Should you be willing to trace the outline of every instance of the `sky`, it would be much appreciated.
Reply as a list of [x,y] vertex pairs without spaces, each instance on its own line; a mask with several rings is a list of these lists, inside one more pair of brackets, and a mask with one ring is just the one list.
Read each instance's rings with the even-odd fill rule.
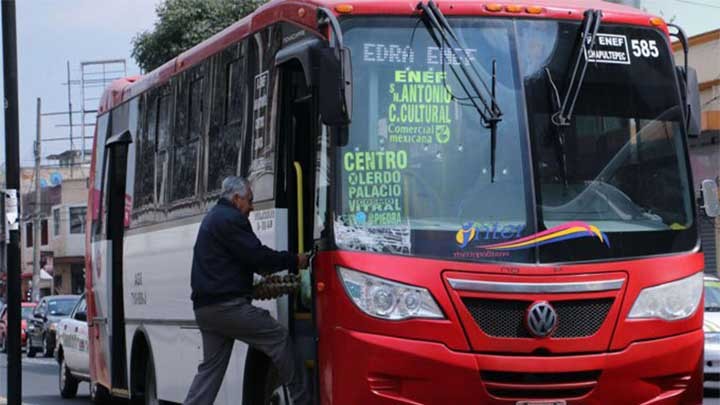
[[[21,167],[34,166],[33,144],[36,134],[36,98],[42,98],[42,111],[47,112],[68,111],[67,87],[63,85],[67,80],[66,62],[70,61],[72,80],[79,80],[80,62],[109,59],[127,59],[127,74],[136,74],[140,71],[131,57],[132,39],[138,32],[152,28],[156,18],[154,8],[161,0],[16,0],[16,12],[18,43],[18,74],[19,82]],[[720,27],[720,0],[641,0],[641,8],[681,25],[690,36]],[[68,128],[56,126],[67,124],[67,116],[42,118],[42,138],[67,137],[69,133]],[[43,147],[43,157],[69,149],[69,142],[44,142]],[[72,86],[74,110],[80,108],[80,86]],[[4,162],[4,136],[0,141],[0,162]],[[0,128],[4,128],[4,117],[0,113]],[[74,123],[79,123],[80,115],[73,117]],[[79,127],[74,132],[78,137]]]
[[[16,0],[16,20],[18,56],[18,76],[21,167],[34,166],[33,145],[36,135],[36,98],[42,98],[42,112],[68,112],[67,67],[67,61],[70,61],[71,80],[80,80],[80,62],[113,59],[127,59],[127,75],[139,73],[139,69],[131,57],[132,39],[137,33],[152,28],[156,18],[154,9],[159,0]],[[42,138],[68,137],[70,128],[57,125],[68,125],[68,116],[46,117],[41,120]],[[43,157],[69,149],[69,142],[43,142]],[[80,85],[71,86],[73,110],[79,110],[81,102]],[[0,163],[5,161],[3,136]],[[73,116],[73,124],[79,124],[80,114]],[[80,128],[74,128],[74,137],[79,137]],[[1,128],[4,135],[4,115],[0,120]],[[86,121],[92,122],[94,117],[86,117]],[[79,139],[75,146],[80,149]],[[86,140],[88,150],[91,142]]]
[[688,36],[691,36],[720,28],[720,0],[641,0],[641,8],[650,13],[661,16],[667,21],[681,26],[685,31]]

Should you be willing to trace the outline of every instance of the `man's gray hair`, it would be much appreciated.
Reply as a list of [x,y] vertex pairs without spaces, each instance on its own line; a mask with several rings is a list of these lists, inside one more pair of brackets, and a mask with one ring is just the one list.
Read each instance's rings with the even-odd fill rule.
[[234,195],[237,194],[241,197],[247,197],[249,192],[250,188],[249,182],[244,177],[234,176],[228,176],[223,180],[222,185],[221,197],[226,199],[231,200]]

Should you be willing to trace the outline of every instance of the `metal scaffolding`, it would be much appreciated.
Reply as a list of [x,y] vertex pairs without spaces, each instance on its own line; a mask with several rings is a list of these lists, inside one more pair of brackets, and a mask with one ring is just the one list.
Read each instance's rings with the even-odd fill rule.
[[[81,62],[81,77],[80,81],[82,106],[81,104],[81,133],[80,137],[82,141],[81,150],[81,162],[85,164],[86,158],[86,146],[85,142],[86,136],[86,128],[95,126],[94,115],[92,115],[92,122],[86,122],[86,114],[95,114],[103,92],[108,85],[113,81],[127,76],[127,69],[125,59],[114,59],[112,60],[104,60]],[[70,142],[70,150],[74,150],[73,140],[71,131]]]

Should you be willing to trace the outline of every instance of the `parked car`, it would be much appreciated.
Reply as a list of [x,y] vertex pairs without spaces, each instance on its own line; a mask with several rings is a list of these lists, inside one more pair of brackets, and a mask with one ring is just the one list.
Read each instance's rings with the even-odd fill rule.
[[713,277],[705,277],[704,283],[705,301],[704,323],[705,341],[704,362],[705,360],[704,373],[704,386],[711,394],[720,395],[720,279]]
[[[29,302],[23,302],[21,305],[21,346],[25,348],[27,336],[27,321],[31,318],[33,310],[37,303]],[[0,311],[0,352],[5,353],[7,350],[7,333],[8,329],[7,324],[7,306],[4,306]]]
[[28,326],[27,353],[28,357],[34,357],[36,353],[41,352],[47,357],[52,357],[53,355],[56,343],[56,331],[58,322],[63,318],[68,317],[81,296],[78,295],[59,295],[55,296],[46,296],[39,301],[33,312],[33,316],[30,320]]
[[62,319],[57,325],[57,344],[55,357],[59,364],[59,388],[62,398],[71,398],[76,396],[79,382],[84,381],[90,381],[89,370],[88,341],[88,333],[85,295],[84,294],[77,303],[69,317]]

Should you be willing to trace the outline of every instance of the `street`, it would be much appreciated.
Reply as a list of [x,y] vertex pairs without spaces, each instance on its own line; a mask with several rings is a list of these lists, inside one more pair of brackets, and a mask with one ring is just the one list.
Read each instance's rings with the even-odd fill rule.
[[[88,387],[88,383],[81,383],[79,387],[77,398],[71,399],[64,399],[60,397],[58,386],[58,366],[55,359],[39,357],[30,359],[23,352],[22,359],[22,397],[24,405],[48,405],[91,404]],[[6,354],[0,354],[0,404],[5,404],[5,399],[7,395],[7,358]]]
[[[58,365],[54,359],[40,357],[29,360],[23,352],[22,362],[23,405],[84,405],[91,404],[87,383],[80,383],[77,397],[72,399],[64,399],[60,397],[57,385],[58,371]],[[5,405],[7,385],[7,358],[6,354],[0,354],[0,405]],[[702,405],[720,405],[720,398],[706,398]]]

